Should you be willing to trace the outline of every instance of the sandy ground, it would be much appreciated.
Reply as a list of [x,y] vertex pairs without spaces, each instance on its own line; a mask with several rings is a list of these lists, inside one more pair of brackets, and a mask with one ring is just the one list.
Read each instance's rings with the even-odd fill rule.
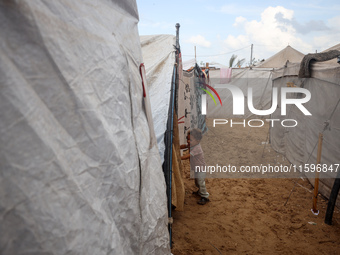
[[[336,207],[333,217],[333,225],[326,225],[324,221],[328,201],[319,194],[317,208],[320,212],[318,216],[311,214],[313,188],[305,178],[206,178],[207,189],[210,194],[210,202],[203,206],[196,203],[200,198],[191,193],[196,190],[194,180],[190,178],[189,162],[183,160],[185,171],[184,181],[186,190],[184,212],[173,210],[173,217],[174,221],[172,233],[173,246],[172,251],[173,255],[247,254],[340,254],[340,212]],[[218,163],[222,165],[230,164],[238,167],[264,164],[289,165],[285,158],[273,151],[268,143],[268,125],[261,128],[232,128],[224,124],[213,129],[211,120],[207,120],[209,129],[201,142],[207,163],[212,165]]]

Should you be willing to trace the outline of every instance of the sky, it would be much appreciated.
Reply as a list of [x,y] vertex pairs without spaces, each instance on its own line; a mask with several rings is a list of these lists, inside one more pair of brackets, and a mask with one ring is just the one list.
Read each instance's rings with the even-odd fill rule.
[[340,1],[297,0],[275,1],[252,1],[246,0],[240,1],[174,0],[170,1],[158,0],[136,0],[139,13],[139,22],[138,27],[140,35],[170,34],[176,35],[176,23],[180,24],[179,36],[183,62],[195,58],[195,45],[196,47],[196,63],[211,63],[216,62],[229,67],[229,59],[233,54],[237,55],[237,59],[245,59],[244,66],[250,62],[251,52],[251,47],[253,43],[253,58],[257,61],[268,58],[289,45],[304,54],[320,52],[340,43]]

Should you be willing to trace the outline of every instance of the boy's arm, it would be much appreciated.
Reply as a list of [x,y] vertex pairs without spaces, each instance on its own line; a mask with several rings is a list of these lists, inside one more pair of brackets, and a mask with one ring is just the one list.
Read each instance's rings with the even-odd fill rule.
[[182,144],[181,146],[180,144],[180,149],[184,149],[189,148],[188,145],[189,144]]
[[186,154],[181,157],[181,160],[185,160],[190,159],[190,153]]

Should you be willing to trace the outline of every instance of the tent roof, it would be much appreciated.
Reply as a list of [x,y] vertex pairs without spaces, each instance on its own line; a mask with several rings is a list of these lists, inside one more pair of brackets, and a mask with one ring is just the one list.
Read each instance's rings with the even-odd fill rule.
[[278,68],[284,66],[287,61],[295,63],[296,62],[300,62],[304,56],[304,54],[296,50],[290,46],[288,44],[288,46],[279,52],[269,58],[268,59],[257,66],[255,67],[259,67]]
[[337,44],[321,52],[326,52],[332,50],[340,50],[340,43],[338,44]]
[[211,67],[222,68],[228,68],[228,66],[217,62],[212,61],[210,62],[209,63],[210,68]]
[[182,61],[182,69],[184,70],[188,70],[195,66],[196,62],[195,63],[195,59],[189,59],[191,60]]

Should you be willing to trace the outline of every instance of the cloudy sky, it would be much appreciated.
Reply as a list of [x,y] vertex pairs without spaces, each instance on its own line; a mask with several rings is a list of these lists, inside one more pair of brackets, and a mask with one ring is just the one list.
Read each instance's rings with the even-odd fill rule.
[[196,46],[197,62],[218,62],[227,66],[232,54],[236,54],[239,59],[245,58],[248,63],[250,59],[251,45],[253,43],[253,56],[256,60],[261,59],[266,59],[289,45],[305,54],[319,52],[340,43],[340,2],[331,0],[321,1],[316,0],[256,1],[245,0],[237,1],[175,0],[170,1],[156,0],[137,0],[140,21],[138,26],[140,35],[165,34],[175,34],[175,24],[180,22],[180,43],[184,60],[194,59],[194,46]]

